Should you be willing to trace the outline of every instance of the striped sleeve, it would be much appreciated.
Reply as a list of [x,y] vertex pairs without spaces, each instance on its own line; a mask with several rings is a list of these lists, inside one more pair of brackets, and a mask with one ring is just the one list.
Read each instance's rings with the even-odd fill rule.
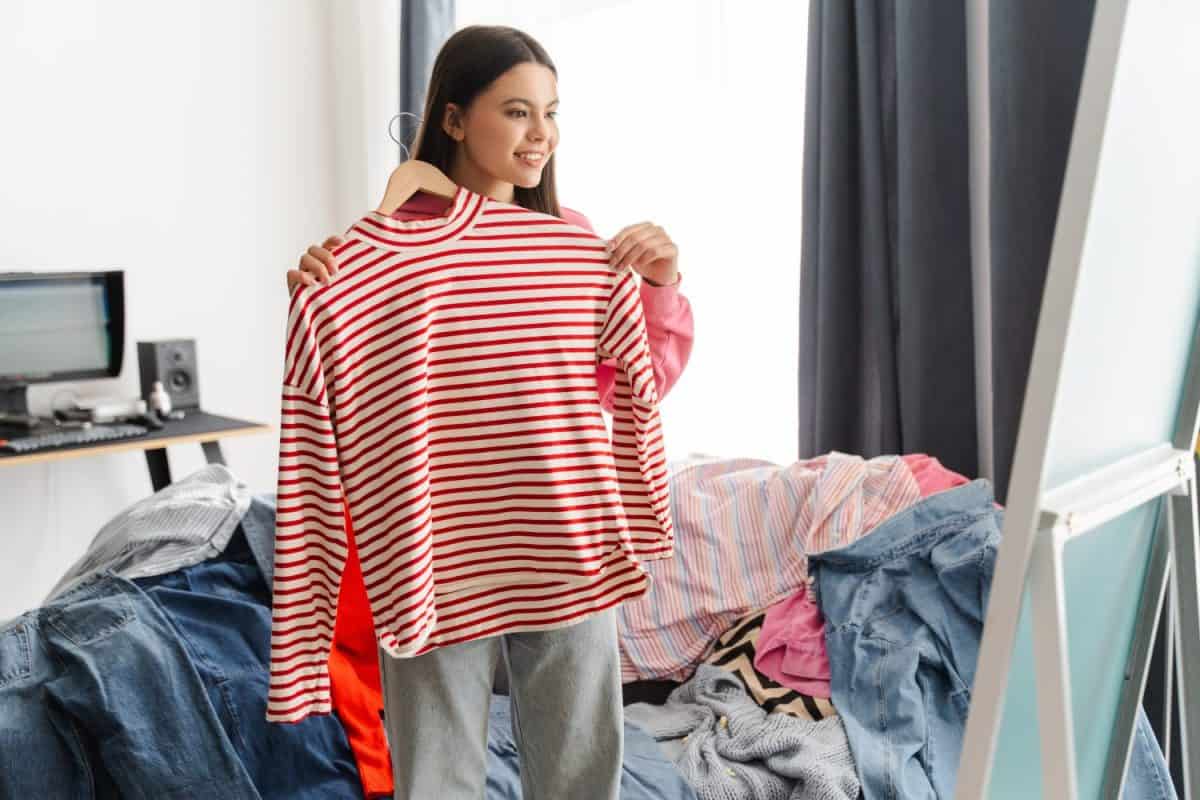
[[347,544],[343,513],[343,497],[334,425],[308,307],[312,293],[300,288],[293,295],[289,318],[281,405],[269,684],[266,719],[275,722],[297,722],[312,713],[329,713],[331,706],[327,661],[330,650],[338,592],[347,554]]
[[673,551],[673,528],[670,514],[666,459],[658,404],[659,400],[652,364],[643,310],[636,280],[631,270],[616,277],[598,343],[598,355],[601,360],[613,358],[616,366],[613,399],[612,442],[620,492],[628,521],[635,555],[643,560],[671,557]]

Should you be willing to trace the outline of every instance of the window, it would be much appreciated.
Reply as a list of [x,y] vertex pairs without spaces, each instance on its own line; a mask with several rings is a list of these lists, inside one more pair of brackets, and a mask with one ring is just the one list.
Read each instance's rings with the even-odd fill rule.
[[807,3],[652,0],[625,2],[457,0],[457,25],[504,24],[529,32],[547,49],[559,72],[559,127],[558,174],[560,202],[588,216],[599,234],[609,238],[626,225],[648,220],[664,227],[679,247],[683,288],[692,305],[697,337],[689,366],[662,405],[668,456],[674,460],[692,453],[762,458],[784,463],[796,460],[798,303]]

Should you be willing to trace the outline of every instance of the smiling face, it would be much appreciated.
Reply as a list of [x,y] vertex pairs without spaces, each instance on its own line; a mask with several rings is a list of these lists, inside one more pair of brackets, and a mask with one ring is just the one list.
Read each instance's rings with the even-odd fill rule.
[[464,110],[453,103],[447,105],[442,129],[459,144],[450,177],[456,183],[503,202],[513,202],[513,185],[530,188],[540,184],[544,167],[557,147],[559,134],[555,117],[558,104],[557,82],[553,71],[538,63],[522,63],[513,67],[499,77]]

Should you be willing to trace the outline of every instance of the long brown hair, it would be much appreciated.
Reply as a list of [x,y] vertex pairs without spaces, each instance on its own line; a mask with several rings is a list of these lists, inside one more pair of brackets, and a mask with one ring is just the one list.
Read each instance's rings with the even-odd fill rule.
[[[538,63],[548,68],[557,76],[557,71],[547,52],[534,38],[519,30],[505,26],[472,25],[459,30],[447,39],[436,57],[427,91],[423,120],[418,130],[412,157],[430,163],[449,174],[458,143],[447,134],[442,126],[447,104],[454,103],[464,110],[500,76],[519,63]],[[514,203],[529,209],[561,217],[555,182],[555,156],[551,155],[543,168],[539,184],[532,188],[514,186]]]

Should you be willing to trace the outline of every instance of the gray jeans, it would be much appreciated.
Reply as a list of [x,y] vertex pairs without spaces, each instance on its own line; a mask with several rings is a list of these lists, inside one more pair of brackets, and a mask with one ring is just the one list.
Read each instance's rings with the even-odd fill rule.
[[610,609],[568,627],[546,631],[510,633],[437,649],[415,658],[397,659],[380,652],[386,728],[393,770],[395,800],[480,800],[485,796],[488,714],[495,673],[502,657],[507,670],[512,707],[513,734],[519,754],[523,800],[618,800],[623,749],[623,710],[614,612]]

